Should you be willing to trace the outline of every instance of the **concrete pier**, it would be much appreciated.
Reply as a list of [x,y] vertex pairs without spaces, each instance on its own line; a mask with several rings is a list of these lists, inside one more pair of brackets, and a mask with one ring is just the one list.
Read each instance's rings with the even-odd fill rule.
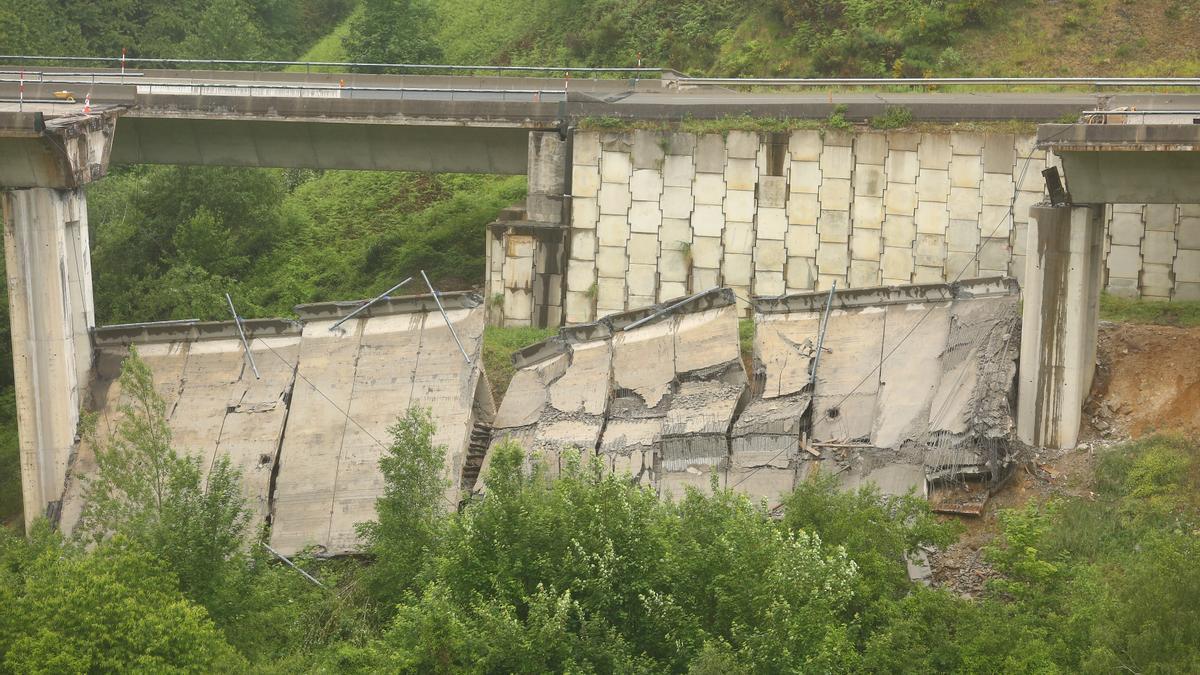
[[1029,232],[1023,300],[1021,351],[1018,402],[1018,435],[1023,442],[1037,447],[1070,448],[1077,444],[1083,405],[1091,385],[1095,369],[1100,291],[1102,287],[1104,226],[1102,205],[1032,206]]

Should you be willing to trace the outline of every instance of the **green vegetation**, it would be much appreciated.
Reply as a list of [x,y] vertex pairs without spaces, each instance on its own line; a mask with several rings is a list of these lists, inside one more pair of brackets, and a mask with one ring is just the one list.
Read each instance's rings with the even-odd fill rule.
[[1109,321],[1132,323],[1169,325],[1185,327],[1200,326],[1200,301],[1156,301],[1129,299],[1103,293],[1100,302],[1100,318]]
[[484,367],[489,379],[497,404],[507,389],[515,371],[511,359],[512,353],[552,336],[556,333],[556,329],[545,329],[526,327],[513,327],[505,328],[490,326],[485,329],[483,348]]
[[115,440],[99,454],[102,469],[87,487],[94,500],[80,533],[69,540],[39,524],[29,539],[0,532],[0,672],[151,670],[286,672],[1114,672],[1181,672],[1200,660],[1200,570],[1192,563],[1200,553],[1200,447],[1180,438],[1157,438],[1108,450],[1098,458],[1095,483],[1087,497],[1061,497],[1000,513],[1001,533],[985,554],[1000,575],[980,601],[909,583],[904,560],[926,546],[945,546],[956,533],[936,520],[918,496],[886,497],[871,488],[843,493],[835,476],[817,474],[785,498],[781,518],[713,483],[672,503],[603,469],[598,460],[569,455],[556,480],[511,443],[492,450],[487,497],[447,510],[440,475],[445,449],[436,445],[429,413],[415,408],[400,416],[380,464],[386,489],[378,504],[378,520],[360,527],[370,554],[365,562],[296,560],[323,582],[320,588],[242,544],[247,520],[235,473],[222,466],[205,483],[193,461],[175,452],[148,371],[133,352],[122,373],[124,415]]

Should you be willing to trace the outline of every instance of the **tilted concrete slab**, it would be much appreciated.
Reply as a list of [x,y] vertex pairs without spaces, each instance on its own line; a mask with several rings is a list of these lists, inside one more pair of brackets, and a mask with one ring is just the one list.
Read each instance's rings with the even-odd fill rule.
[[1110,116],[1106,124],[1043,124],[1038,126],[1037,147],[1054,152],[1061,160],[1072,201],[1077,204],[1131,203],[1138,204],[1169,204],[1195,202],[1195,187],[1200,180],[1200,127],[1190,122],[1197,116],[1190,114],[1182,124],[1146,124],[1120,123],[1119,116]]
[[919,466],[935,481],[972,474],[996,476],[1002,470],[1013,428],[1009,406],[1016,370],[1018,288],[1011,279],[995,278],[944,284],[856,289],[834,293],[822,355],[812,384],[809,380],[828,292],[757,299],[754,397],[733,429],[733,462],[745,474],[732,482],[751,495],[773,497],[763,490],[779,490],[820,463],[834,462],[842,482],[850,487],[877,474],[883,467]]
[[[361,552],[356,526],[375,518],[375,502],[385,489],[379,462],[391,440],[388,430],[412,404],[430,409],[437,429],[433,442],[445,447],[446,509],[457,507],[467,449],[475,421],[490,423],[493,410],[480,364],[484,311],[480,297],[467,293],[440,294],[449,321],[471,360],[466,361],[431,295],[384,299],[331,332],[332,325],[362,303],[327,303],[297,307],[300,321],[248,320],[244,324],[260,378],[254,376],[233,322],[171,322],[103,328],[97,331],[97,375],[90,389],[91,406],[99,413],[98,443],[111,438],[121,414],[120,367],[132,343],[154,374],[156,387],[166,403],[175,448],[196,457],[205,474],[221,456],[242,472],[242,488],[251,512],[254,536],[269,522],[271,546],[288,556],[312,545],[321,554],[334,555]],[[82,479],[95,472],[95,448],[85,441],[74,459],[64,499],[62,522],[68,532],[78,521],[82,508]]]

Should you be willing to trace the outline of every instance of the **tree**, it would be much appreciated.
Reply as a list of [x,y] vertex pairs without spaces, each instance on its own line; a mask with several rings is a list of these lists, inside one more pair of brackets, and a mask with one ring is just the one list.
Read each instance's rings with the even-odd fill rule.
[[442,53],[434,38],[435,23],[433,9],[423,0],[362,0],[362,11],[354,22],[349,33],[343,40],[345,50],[351,61],[381,63],[433,63],[441,59]]
[[123,398],[114,437],[96,451],[97,471],[85,483],[83,512],[76,532],[85,543],[98,544],[117,536],[158,556],[177,577],[184,595],[206,607],[221,624],[236,615],[247,598],[244,587],[249,581],[245,545],[249,515],[244,506],[239,476],[224,457],[219,457],[205,475],[196,457],[182,456],[173,448],[163,400],[155,390],[151,371],[132,346],[119,380]]

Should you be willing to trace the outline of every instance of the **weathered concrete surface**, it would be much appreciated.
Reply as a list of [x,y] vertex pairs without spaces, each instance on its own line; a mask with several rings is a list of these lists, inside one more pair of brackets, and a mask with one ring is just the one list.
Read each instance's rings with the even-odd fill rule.
[[827,292],[757,299],[753,399],[732,430],[735,466],[747,466],[735,483],[749,494],[774,498],[819,465],[831,465],[848,487],[898,466],[923,467],[920,493],[925,493],[924,480],[951,480],[964,473],[996,475],[1002,471],[1012,426],[1007,404],[1015,375],[1017,286],[1010,279],[983,279],[951,285],[941,284],[845,290],[834,294],[821,359],[811,374]]
[[[449,319],[471,359],[466,362],[430,295],[385,299],[332,332],[332,324],[362,303],[327,303],[297,307],[300,321],[251,320],[244,323],[261,380],[254,377],[232,322],[173,322],[104,328],[98,331],[97,376],[92,384],[88,405],[100,414],[99,443],[108,441],[120,416],[119,368],[132,343],[150,368],[166,405],[175,448],[196,458],[205,475],[222,455],[242,473],[242,490],[253,515],[254,537],[269,523],[271,546],[288,555],[312,546],[321,554],[336,555],[362,551],[354,527],[375,517],[375,502],[385,488],[378,462],[390,441],[388,429],[412,404],[429,408],[437,428],[433,442],[446,447],[446,508],[456,508],[473,423],[489,424],[494,411],[479,361],[484,320],[481,298],[469,293],[441,294]],[[95,471],[95,447],[85,441],[72,462],[64,500],[62,525],[68,531],[77,523],[82,507],[82,479]]]
[[1082,407],[1094,376],[1104,229],[1101,208],[1096,206],[1038,206],[1033,209],[1029,235],[1031,248],[1027,263],[1022,322],[1020,386],[1018,400],[1018,432],[1022,441],[1031,445],[1058,448],[1072,448],[1077,443]]
[[1133,203],[1168,204],[1196,202],[1196,186],[1200,179],[1200,126],[1191,123],[1192,114],[1186,124],[1039,124],[1037,140],[1038,147],[1050,150],[1061,157],[1073,201],[1078,204]]
[[280,320],[250,320],[245,323],[252,352],[261,377],[256,378],[246,359],[241,340],[229,322],[105,328],[97,330],[96,371],[88,393],[87,406],[98,414],[96,439],[84,439],[71,464],[60,525],[68,533],[76,526],[83,504],[82,479],[95,471],[95,445],[109,443],[122,416],[120,407],[131,402],[124,399],[119,380],[122,363],[132,345],[153,373],[156,391],[163,397],[175,450],[196,459],[205,477],[218,458],[224,457],[241,475],[242,492],[251,515],[250,528],[257,536],[269,515],[271,478],[277,460],[294,379],[294,365],[300,341],[299,326]]
[[41,113],[0,112],[0,188],[44,188],[75,189],[107,174],[115,126],[124,109],[110,108],[91,115],[47,116]]
[[479,361],[484,323],[482,301],[472,294],[442,294],[449,318],[471,361],[467,364],[430,296],[383,301],[331,333],[330,326],[353,306],[328,304],[297,307],[305,326],[299,354],[298,378],[283,442],[273,506],[271,545],[286,555],[313,545],[327,556],[361,551],[355,526],[375,518],[375,500],[384,492],[378,461],[389,441],[387,430],[411,404],[430,408],[437,428],[434,443],[447,447],[443,478],[449,482],[445,495],[447,508],[457,508],[462,470],[482,380]]

